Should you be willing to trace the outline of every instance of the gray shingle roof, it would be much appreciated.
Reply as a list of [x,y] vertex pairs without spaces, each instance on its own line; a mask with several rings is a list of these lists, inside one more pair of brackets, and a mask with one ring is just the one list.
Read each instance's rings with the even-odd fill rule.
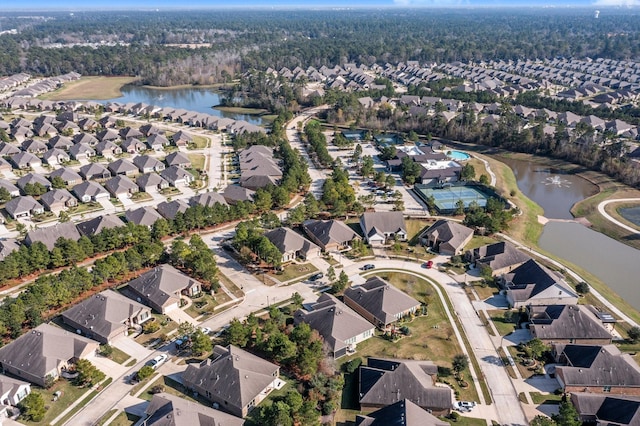
[[281,253],[294,252],[301,252],[303,255],[314,249],[319,249],[319,247],[313,243],[287,227],[282,227],[271,230],[263,235],[276,246]]
[[165,307],[179,301],[179,293],[184,289],[197,285],[201,287],[199,282],[191,278],[169,265],[164,264],[153,269],[145,273],[128,283],[129,288],[133,289],[137,294],[149,301],[157,307]]
[[110,214],[108,215],[98,216],[98,217],[81,222],[76,225],[81,235],[91,236],[101,232],[104,229],[110,229],[118,227],[122,227],[126,225],[119,217],[114,214]]
[[511,266],[519,265],[532,258],[520,251],[513,245],[507,242],[499,242],[493,244],[482,246],[467,252],[466,256],[480,264],[489,266],[493,270],[499,270]]
[[141,207],[137,209],[133,210],[126,210],[125,216],[128,222],[132,222],[138,225],[142,225],[150,227],[158,220],[163,218],[154,208],[146,206],[148,207]]
[[408,399],[404,399],[368,414],[356,416],[356,426],[449,426],[449,423],[440,420]]
[[640,425],[640,397],[617,395],[613,395],[586,393],[571,393],[571,401],[580,415],[584,418],[586,417],[595,419],[598,424],[624,426],[636,426]]
[[566,305],[551,305],[549,306],[532,306],[528,307],[530,318],[530,328],[534,336],[543,340],[586,339],[611,339],[611,335],[603,325],[601,320],[597,318],[590,306]]
[[376,231],[387,234],[390,233],[406,232],[406,227],[404,219],[403,212],[365,212],[361,218],[361,223],[365,236],[373,235]]
[[172,201],[164,201],[160,203],[156,206],[157,211],[164,217],[168,219],[173,219],[178,212],[184,213],[189,207],[187,203],[182,200],[174,200]]
[[210,408],[196,402],[188,401],[182,398],[166,393],[154,394],[145,411],[149,418],[145,420],[144,426],[243,426],[244,420],[216,409]]
[[228,205],[226,201],[222,195],[216,192],[208,192],[200,194],[194,196],[189,199],[189,203],[192,207],[198,204],[205,207],[213,207],[217,203],[218,203],[224,206]]
[[446,243],[456,249],[463,248],[461,246],[474,232],[473,230],[459,223],[447,220],[438,220],[419,237],[434,239],[441,243]]
[[335,220],[307,220],[303,222],[302,227],[309,236],[313,235],[317,241],[321,242],[325,246],[329,244],[334,244],[343,245],[351,241],[355,238],[359,238],[359,235],[343,222]]
[[131,179],[127,177],[122,175],[118,175],[108,180],[104,183],[104,187],[114,196],[117,196],[121,194],[131,193],[138,192],[139,188]]
[[63,238],[78,241],[81,236],[74,223],[68,222],[66,223],[58,223],[52,226],[32,230],[28,232],[24,240],[25,244],[29,246],[36,242],[42,242],[49,250],[53,249],[57,240],[62,237]]
[[552,271],[532,259],[530,259],[510,272],[503,275],[503,279],[506,284],[507,288],[511,293],[515,302],[525,301],[541,293],[547,289],[555,285],[560,287],[569,295],[574,295],[577,299],[577,294],[564,280],[560,274]]

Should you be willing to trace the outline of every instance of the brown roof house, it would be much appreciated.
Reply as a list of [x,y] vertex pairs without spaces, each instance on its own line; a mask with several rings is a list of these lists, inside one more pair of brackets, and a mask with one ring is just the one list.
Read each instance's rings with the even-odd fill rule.
[[529,305],[527,309],[529,320],[529,328],[534,338],[538,338],[547,343],[568,343],[598,345],[611,344],[612,336],[597,314],[598,313],[593,307],[584,305],[555,305],[539,306]]
[[8,373],[37,385],[44,387],[59,377],[62,371],[79,359],[83,359],[95,353],[99,346],[97,342],[45,323],[26,333],[0,349],[0,367],[4,373]]
[[598,426],[640,426],[640,397],[624,396],[613,396],[605,394],[572,393],[570,399],[579,415],[582,422]]
[[459,223],[446,220],[438,220],[430,227],[419,236],[420,242],[424,245],[429,247],[443,255],[453,256],[462,254],[464,248],[472,239],[474,232],[473,230]]
[[192,183],[195,179],[193,175],[189,172],[178,166],[173,165],[167,168],[160,173],[161,177],[168,181],[170,185],[175,187],[180,186],[187,186]]
[[5,210],[13,219],[17,219],[21,217],[30,217],[33,215],[44,213],[44,207],[31,196],[21,196],[17,197],[14,197],[5,204]]
[[341,221],[333,220],[307,220],[302,223],[302,228],[312,241],[322,248],[325,252],[332,251],[341,251],[350,249],[350,245],[353,240],[361,240],[361,237],[352,229]]
[[115,214],[106,214],[108,215],[103,215],[78,223],[76,226],[81,235],[88,236],[92,236],[99,233],[104,229],[112,229],[126,226],[124,222]]
[[13,378],[4,375],[0,375],[0,404],[6,406],[17,406],[31,391],[31,385],[27,382]]
[[144,206],[133,210],[126,210],[125,217],[128,222],[132,222],[138,225],[142,225],[151,228],[156,221],[160,219],[165,219],[152,207],[148,206]]
[[62,211],[64,211],[71,207],[74,207],[78,205],[78,201],[68,190],[64,189],[54,189],[49,191],[41,196],[40,200],[46,209],[54,213],[58,214]]
[[449,426],[449,423],[442,421],[421,407],[407,399],[403,399],[399,401],[368,414],[364,415],[356,415],[356,426]]
[[374,325],[380,328],[384,328],[406,316],[416,312],[420,306],[419,302],[396,288],[380,277],[375,276],[370,278],[362,285],[347,288],[344,293],[344,301],[347,305]]
[[160,393],[154,394],[145,411],[146,417],[139,426],[243,426],[244,420],[219,410],[166,393]]
[[500,242],[483,246],[470,250],[465,253],[465,258],[468,262],[473,263],[476,268],[481,268],[487,265],[492,271],[492,276],[498,276],[510,271],[521,265],[531,259],[531,257],[520,251],[513,245],[507,242]]
[[147,307],[128,298],[113,290],[106,290],[88,298],[67,310],[61,314],[64,323],[76,329],[80,333],[103,344],[108,344],[118,336],[126,336],[129,328],[133,328],[140,325],[151,318],[151,310]]
[[164,201],[160,203],[156,206],[157,211],[166,219],[174,219],[178,213],[184,213],[190,207],[184,200],[178,199],[179,200],[168,201]]
[[299,258],[307,260],[316,258],[320,256],[320,247],[300,235],[289,228],[281,227],[272,230],[264,234],[265,237],[275,245],[282,254],[282,261],[283,263],[295,260],[297,258]]
[[214,359],[209,358],[197,366],[190,364],[182,375],[183,384],[187,388],[197,393],[206,399],[218,405],[221,409],[239,417],[243,417],[263,400],[273,390],[280,387],[283,383],[279,376],[279,367],[246,351],[231,345],[224,347],[216,345],[214,349]]
[[83,202],[87,203],[91,201],[108,200],[110,197],[109,192],[107,191],[100,185],[94,181],[86,181],[72,187],[72,191],[79,200]]
[[403,212],[365,212],[360,218],[360,225],[364,235],[365,240],[372,245],[383,245],[394,240],[396,238],[402,241],[407,240],[407,230],[403,214]]
[[153,269],[143,274],[139,277],[129,282],[127,289],[133,293],[135,299],[139,302],[145,303],[159,313],[164,313],[179,308],[181,295],[194,296],[198,294],[202,291],[202,287],[201,283],[191,278],[169,265],[165,264]]
[[368,358],[366,366],[361,366],[359,370],[359,396],[361,409],[368,408],[379,408],[391,405],[404,399],[412,402],[435,415],[446,415],[450,413],[453,401],[453,397],[451,389],[447,387],[439,387],[435,385],[438,368],[432,361],[423,361],[396,359]]
[[52,226],[30,230],[25,237],[24,242],[25,245],[30,246],[36,242],[41,242],[50,250],[54,249],[56,241],[60,238],[64,238],[69,240],[78,241],[81,237],[81,236],[74,223],[68,222],[63,223],[57,223]]
[[140,175],[136,178],[136,183],[141,191],[149,193],[156,193],[161,190],[169,187],[169,183],[163,178],[159,175],[155,173],[148,173]]
[[310,307],[309,311],[299,310],[294,313],[294,321],[296,325],[302,322],[306,323],[320,334],[335,359],[354,352],[357,344],[373,336],[375,327],[333,296],[328,294],[322,294],[314,304]]
[[553,347],[558,363],[563,364],[555,368],[556,378],[565,393],[582,392],[640,396],[640,368],[629,354],[624,354],[614,345],[580,345],[572,344],[564,345],[560,344]]
[[510,272],[502,275],[501,279],[502,287],[506,289],[506,298],[511,307],[517,308],[529,305],[577,304],[578,300],[578,295],[564,280],[561,274],[552,271],[543,266],[532,259],[530,259]]

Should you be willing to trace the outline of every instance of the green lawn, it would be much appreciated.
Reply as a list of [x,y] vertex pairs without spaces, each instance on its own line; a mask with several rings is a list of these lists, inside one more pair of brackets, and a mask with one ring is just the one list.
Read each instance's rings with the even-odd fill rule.
[[[65,379],[59,379],[50,389],[43,389],[37,388],[32,391],[40,394],[44,397],[45,406],[47,409],[45,416],[41,422],[32,422],[21,420],[28,425],[48,425],[74,402],[82,398],[85,393],[90,393],[90,389],[77,387]],[[58,391],[62,393],[57,401],[53,401],[53,394]]]
[[127,414],[129,413],[122,412],[114,419],[115,420],[108,425],[111,426],[132,426],[136,424],[140,419],[139,417],[132,414]]
[[116,409],[112,409],[106,413],[97,421],[96,426],[104,426],[104,425],[108,419],[110,419],[118,410]]
[[258,426],[261,424],[259,418],[260,408],[271,405],[275,399],[283,396],[287,393],[289,389],[296,389],[297,382],[287,377],[281,375],[280,379],[286,382],[286,383],[281,389],[272,391],[267,397],[266,399],[262,401],[256,409],[252,410],[249,414],[245,419],[245,426]]
[[189,145],[191,149],[202,149],[206,148],[209,144],[209,139],[203,136],[197,135],[193,135],[192,137],[193,139],[193,143]]
[[151,381],[155,381],[155,379],[159,374],[158,372],[154,372],[150,377],[144,380],[139,382],[132,387],[130,391],[130,395],[132,396],[136,396],[136,395],[142,388],[146,386],[147,383]]
[[474,235],[470,242],[464,248],[465,252],[468,250],[472,250],[479,247],[486,245],[492,244],[498,242],[498,240],[494,238],[485,236],[476,236]]
[[148,334],[144,333],[141,334],[134,339],[137,342],[143,345],[146,345],[178,328],[178,324],[171,320],[168,316],[160,314],[152,314],[154,318],[158,321],[161,326],[159,330],[153,333]]
[[444,417],[440,417],[440,419],[453,425],[458,426],[487,426],[487,423],[485,419],[481,419],[461,416],[455,421],[451,420]]
[[142,202],[152,200],[153,198],[151,195],[146,192],[138,192],[136,193],[135,193],[131,196],[131,200],[135,202]]
[[532,400],[534,404],[559,404],[562,400],[562,395],[548,394],[542,394],[538,392],[531,392],[530,395]]
[[198,170],[203,170],[204,168],[205,160],[205,156],[202,154],[187,154],[189,159],[191,162],[192,168]]
[[310,263],[306,263],[304,264],[289,264],[284,267],[282,272],[274,273],[270,271],[268,275],[272,276],[276,279],[281,282],[286,282],[300,278],[305,277],[314,273],[318,271],[316,267]]
[[507,322],[504,317],[504,311],[500,310],[491,310],[487,311],[496,328],[501,336],[507,335],[514,331],[515,323],[511,322],[512,321]]
[[[208,294],[204,294],[200,297],[192,300],[192,304],[184,311],[193,318],[197,318],[203,315],[211,315],[214,311],[216,306],[227,302],[231,300],[231,299],[227,294],[220,290],[216,295],[215,298]],[[204,306],[199,306],[202,304]]]
[[211,403],[202,398],[192,398],[192,392],[187,391],[186,393],[183,386],[169,377],[165,376],[161,376],[156,379],[148,388],[146,391],[139,395],[139,398],[150,401],[154,395],[150,392],[152,388],[158,385],[163,385],[164,389],[163,392],[182,398],[189,401],[203,404],[209,406]]
[[113,346],[112,347],[113,351],[111,357],[110,355],[110,359],[117,363],[122,364],[128,360],[130,359],[130,355],[127,354],[121,350]]
[[432,225],[434,222],[433,220],[419,219],[408,219],[406,221],[407,233],[407,237],[409,241],[410,241],[422,231]]
[[244,293],[242,289],[241,289],[227,277],[220,272],[219,271],[217,276],[221,285],[222,285],[235,296],[235,297],[240,298],[244,296]]

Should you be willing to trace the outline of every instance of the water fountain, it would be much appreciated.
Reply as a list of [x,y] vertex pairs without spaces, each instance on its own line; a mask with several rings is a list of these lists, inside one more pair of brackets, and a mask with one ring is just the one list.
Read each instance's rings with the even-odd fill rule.
[[542,183],[547,186],[551,185],[554,186],[561,187],[559,188],[565,187],[565,188],[570,186],[571,182],[565,179],[562,179],[559,175],[555,175],[553,176],[547,177]]

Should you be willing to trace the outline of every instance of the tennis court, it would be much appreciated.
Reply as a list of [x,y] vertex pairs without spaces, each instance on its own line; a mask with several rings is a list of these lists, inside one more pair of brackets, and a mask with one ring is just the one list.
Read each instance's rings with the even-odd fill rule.
[[461,199],[464,203],[464,209],[468,208],[471,203],[475,202],[478,206],[482,207],[486,206],[488,196],[474,187],[466,186],[450,186],[442,188],[428,188],[426,187],[416,188],[416,190],[424,200],[431,196],[434,198],[436,207],[440,213],[449,213],[456,210],[456,203]]

